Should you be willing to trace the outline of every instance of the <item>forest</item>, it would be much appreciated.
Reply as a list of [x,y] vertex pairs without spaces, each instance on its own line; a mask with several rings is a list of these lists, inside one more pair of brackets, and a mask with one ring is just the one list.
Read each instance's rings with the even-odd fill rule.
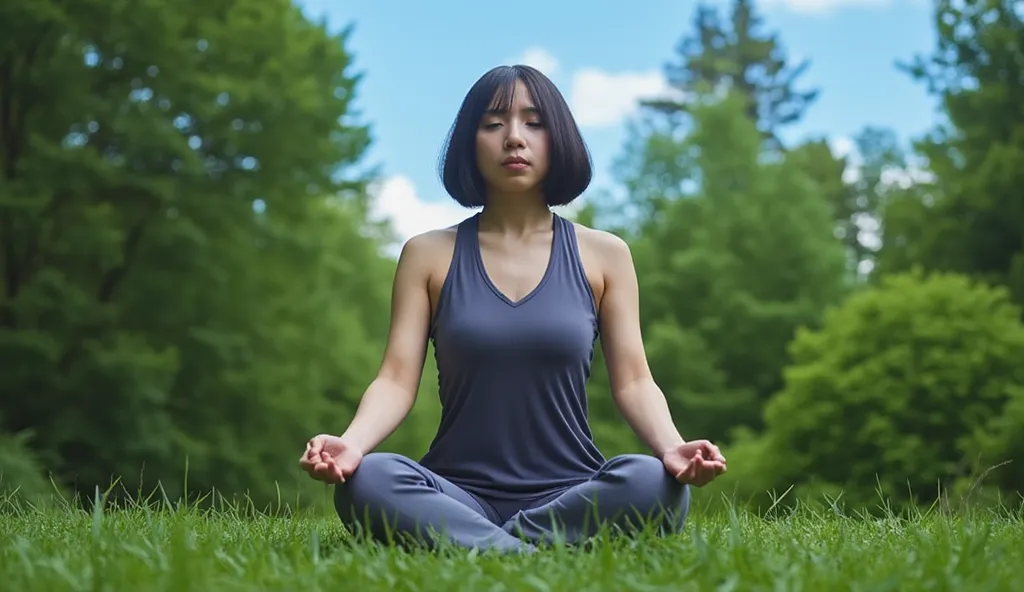
[[[348,46],[353,27],[334,32],[308,19],[289,0],[213,0],[197,3],[13,0],[0,9],[0,493],[42,502],[58,493],[90,500],[97,490],[132,497],[158,490],[169,499],[244,498],[256,508],[314,506],[325,501],[324,488],[299,470],[297,460],[312,434],[343,431],[379,365],[388,329],[396,234],[371,216],[374,173],[360,166],[372,140],[374,123],[360,116],[360,62]],[[941,106],[941,122],[913,142],[901,142],[892,130],[865,125],[849,154],[837,154],[826,137],[787,142],[785,132],[811,110],[822,91],[802,82],[809,62],[795,62],[752,0],[698,9],[665,67],[666,78],[685,100],[644,102],[613,172],[620,192],[586,194],[575,219],[622,236],[631,247],[640,283],[642,325],[650,366],[685,437],[713,439],[729,458],[729,472],[695,495],[704,500],[723,495],[756,509],[800,500],[874,510],[881,496],[896,506],[1020,503],[1024,485],[1024,10],[1012,0],[936,1],[931,16],[937,42],[930,52],[895,64]],[[436,368],[430,351],[414,411],[381,448],[418,458],[427,448],[439,420]],[[588,389],[592,427],[604,454],[644,451],[613,404],[599,349]]]

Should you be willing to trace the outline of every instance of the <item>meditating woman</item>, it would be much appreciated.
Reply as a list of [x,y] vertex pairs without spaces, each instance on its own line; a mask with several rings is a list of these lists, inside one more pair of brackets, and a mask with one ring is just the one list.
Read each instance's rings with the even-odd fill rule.
[[[554,213],[550,207],[569,204],[584,192],[592,177],[590,156],[564,98],[548,78],[531,67],[517,66],[489,70],[469,91],[454,123],[439,167],[445,188],[460,205],[483,208],[455,226],[414,236],[403,246],[394,280],[391,328],[379,373],[364,394],[353,419],[341,436],[322,434],[309,440],[299,464],[315,479],[335,484],[335,510],[346,525],[381,539],[411,537],[428,544],[444,540],[465,547],[503,551],[531,551],[544,542],[580,543],[606,525],[625,532],[645,527],[652,519],[661,532],[677,532],[683,525],[690,507],[690,485],[702,486],[726,470],[726,462],[717,447],[705,440],[685,441],[673,423],[666,400],[649,372],[639,324],[637,279],[628,246],[615,235],[578,225]],[[606,357],[614,400],[629,425],[654,454],[631,454],[605,459],[594,443],[588,423],[586,389],[598,335]],[[434,343],[442,409],[438,432],[422,460],[373,451],[407,417],[418,392],[428,338]]]

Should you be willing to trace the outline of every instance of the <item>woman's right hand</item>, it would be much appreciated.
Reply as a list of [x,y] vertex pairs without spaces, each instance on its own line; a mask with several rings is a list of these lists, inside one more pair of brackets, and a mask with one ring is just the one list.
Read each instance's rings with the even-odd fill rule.
[[344,483],[356,469],[362,459],[362,454],[358,448],[349,444],[339,437],[325,434],[321,434],[314,437],[307,442],[306,450],[300,459],[300,467],[308,473],[313,479],[332,484]]

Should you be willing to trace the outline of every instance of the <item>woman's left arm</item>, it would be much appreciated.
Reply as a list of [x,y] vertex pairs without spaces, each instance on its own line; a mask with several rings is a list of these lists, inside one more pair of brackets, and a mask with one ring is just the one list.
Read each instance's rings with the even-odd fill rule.
[[632,429],[660,460],[666,453],[676,450],[685,442],[674,423],[664,394],[654,380],[648,364],[640,327],[638,282],[629,246],[619,237],[603,232],[593,246],[598,247],[604,279],[604,289],[600,304],[601,344],[607,363],[613,397],[617,406]]

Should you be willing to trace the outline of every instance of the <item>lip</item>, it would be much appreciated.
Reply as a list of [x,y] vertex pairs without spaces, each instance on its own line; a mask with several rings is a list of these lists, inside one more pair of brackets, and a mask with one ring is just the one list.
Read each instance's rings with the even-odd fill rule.
[[505,159],[501,164],[505,166],[514,165],[520,165],[524,166],[529,164],[528,160],[520,156],[510,156]]

